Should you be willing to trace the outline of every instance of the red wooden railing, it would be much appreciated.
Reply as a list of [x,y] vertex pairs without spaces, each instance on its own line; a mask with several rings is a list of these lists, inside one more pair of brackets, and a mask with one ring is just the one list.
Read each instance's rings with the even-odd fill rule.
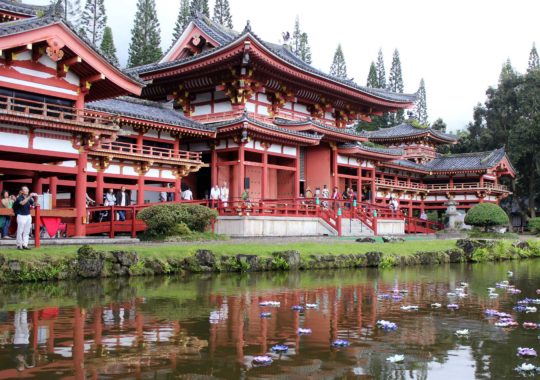
[[159,147],[145,146],[139,146],[135,144],[114,141],[116,142],[111,142],[101,143],[92,150],[99,151],[108,151],[112,153],[135,155],[149,157],[159,159],[178,160],[201,161],[202,155],[200,152],[183,151],[176,153],[171,149]]
[[26,117],[37,116],[44,120],[61,121],[72,123],[80,123],[96,125],[108,127],[115,127],[114,121],[112,116],[106,116],[90,111],[73,107],[41,102],[4,95],[0,95],[0,113]]

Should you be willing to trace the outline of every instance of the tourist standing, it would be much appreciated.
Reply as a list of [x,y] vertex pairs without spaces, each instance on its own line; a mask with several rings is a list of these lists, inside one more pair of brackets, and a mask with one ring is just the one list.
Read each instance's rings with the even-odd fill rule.
[[183,192],[183,199],[186,200],[193,200],[193,195],[191,190],[190,187],[186,187],[188,188]]
[[[10,215],[0,216],[0,234],[3,239],[12,239],[9,235],[9,230],[11,219]],[[12,209],[13,201],[9,195],[8,191],[4,190],[2,193],[0,203],[0,208],[7,209]]]
[[328,208],[328,200],[330,197],[330,193],[329,188],[328,190],[326,183],[324,186],[323,184],[322,197],[324,199],[322,203],[323,205],[323,207]]
[[104,202],[104,206],[112,206],[116,204],[116,197],[114,193],[114,189],[110,188],[108,192],[106,193]]
[[428,217],[424,210],[422,210],[420,214],[420,219],[426,221],[428,220]]
[[210,192],[211,207],[217,207],[218,204],[221,196],[221,193],[220,188],[217,184],[213,186]]
[[340,196],[339,190],[337,186],[335,186],[332,194],[333,206],[331,207],[335,208],[338,200],[339,200]]
[[[116,193],[116,206],[123,206],[121,207],[129,206],[131,202],[129,194],[126,191],[126,187],[122,186],[120,191]],[[125,210],[119,210],[118,213],[118,220],[121,221],[125,221]]]
[[305,198],[313,198],[313,193],[310,187],[308,186],[306,189],[305,194]]
[[[13,209],[17,218],[17,234],[16,239],[17,249],[29,250],[28,243],[32,222],[30,208],[35,203],[33,197],[37,197],[37,193],[30,193],[28,186],[23,186],[18,196],[13,205]],[[39,231],[35,232],[39,234]]]
[[227,182],[224,182],[221,188],[220,189],[220,200],[222,201],[223,205],[223,207],[227,207],[227,203],[229,198],[229,190]]

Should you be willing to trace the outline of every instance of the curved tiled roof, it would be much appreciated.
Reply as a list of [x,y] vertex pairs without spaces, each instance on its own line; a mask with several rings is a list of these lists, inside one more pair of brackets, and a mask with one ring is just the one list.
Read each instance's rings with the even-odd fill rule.
[[148,73],[154,71],[179,66],[202,58],[215,53],[249,36],[258,42],[265,48],[276,56],[298,68],[324,78],[370,95],[386,101],[398,103],[410,103],[414,102],[416,98],[416,94],[405,94],[395,93],[381,89],[375,89],[361,86],[350,80],[338,78],[315,68],[306,63],[296,55],[286,46],[265,42],[252,32],[249,23],[241,34],[228,29],[214,22],[207,17],[201,14],[197,14],[192,18],[192,22],[207,34],[218,42],[220,46],[206,51],[194,56],[180,59],[168,62],[156,63],[141,66],[128,69],[129,72],[136,74]]
[[388,128],[382,128],[378,130],[366,132],[368,138],[376,140],[383,139],[396,139],[408,137],[421,136],[421,135],[430,134],[436,138],[453,143],[458,140],[457,136],[447,134],[431,128],[418,128],[414,126],[407,122],[405,122],[396,126]]
[[387,148],[370,146],[366,144],[360,143],[346,143],[338,145],[338,148],[347,149],[358,149],[363,150],[369,152],[383,154],[388,155],[399,156],[401,157],[404,153],[404,151],[400,149]]
[[152,122],[162,123],[177,126],[193,129],[207,131],[214,131],[210,127],[195,121],[186,117],[179,112],[167,107],[162,103],[145,100],[129,97],[117,97],[119,98],[101,100],[92,102],[86,104],[86,108],[98,111],[105,112]]
[[44,11],[48,10],[50,6],[43,6],[33,5],[21,3],[16,3],[12,1],[6,0],[0,0],[0,9],[5,11],[19,14],[29,16],[37,16],[39,11]]
[[321,129],[337,133],[341,133],[355,137],[366,137],[366,133],[357,131],[353,128],[339,128],[326,125],[315,120],[309,118],[305,120],[289,120],[280,118],[276,118],[274,121],[277,125],[288,126],[296,126],[313,125]]
[[45,27],[56,24],[61,24],[65,26],[77,37],[87,45],[97,54],[110,65],[123,75],[140,84],[143,84],[139,77],[132,75],[128,72],[124,71],[102,54],[99,48],[92,43],[89,39],[79,33],[74,26],[62,18],[51,14],[43,17],[34,17],[26,19],[3,23],[0,23],[0,37],[2,37],[42,28]]
[[245,112],[241,117],[234,119],[218,122],[216,123],[206,124],[210,127],[216,130],[221,127],[227,126],[243,122],[248,122],[260,127],[273,131],[293,136],[312,139],[316,140],[320,140],[323,136],[318,134],[296,131],[290,129],[279,127],[275,125],[263,122],[247,115]]
[[419,164],[406,160],[396,160],[388,163],[395,165],[428,172],[466,171],[469,170],[484,170],[492,168],[496,166],[505,158],[506,154],[504,148],[500,148],[493,151],[468,153],[441,155],[438,156],[434,159],[424,164]]

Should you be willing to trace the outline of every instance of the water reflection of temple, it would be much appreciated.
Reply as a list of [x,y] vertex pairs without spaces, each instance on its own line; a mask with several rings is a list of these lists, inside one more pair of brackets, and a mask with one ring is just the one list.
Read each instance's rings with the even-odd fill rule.
[[[102,303],[83,307],[55,307],[13,311],[4,316],[0,325],[0,378],[27,377],[48,378],[55,377],[83,379],[107,376],[138,379],[153,375],[191,373],[238,377],[248,357],[268,353],[273,344],[284,343],[291,347],[291,358],[265,371],[296,374],[293,378],[315,373],[333,373],[335,377],[358,366],[366,369],[383,367],[387,364],[365,356],[366,349],[387,355],[398,345],[425,363],[454,346],[454,341],[438,342],[441,318],[436,318],[430,310],[419,312],[413,316],[398,310],[402,303],[376,300],[378,294],[390,292],[396,287],[407,292],[406,304],[419,304],[428,299],[435,301],[444,299],[451,288],[448,283],[398,283],[371,281],[356,285],[332,286],[300,290],[296,287],[283,287],[269,291],[240,290],[232,294],[206,289],[191,299],[176,297],[174,287],[167,297],[142,297],[130,291],[123,302]],[[378,319],[394,320],[400,324],[399,334],[389,334],[373,328]],[[328,348],[335,338],[348,339],[356,343],[345,353],[338,356]],[[315,303],[319,308],[301,313],[291,311],[292,305]],[[262,308],[259,303],[265,300],[280,301],[280,308]],[[299,327],[310,327],[313,331],[312,335],[299,337],[296,332]],[[464,307],[481,304],[480,300],[472,297],[460,301]],[[264,310],[273,312],[270,319],[261,319],[259,313]],[[28,365],[21,369],[16,355],[22,355]]]

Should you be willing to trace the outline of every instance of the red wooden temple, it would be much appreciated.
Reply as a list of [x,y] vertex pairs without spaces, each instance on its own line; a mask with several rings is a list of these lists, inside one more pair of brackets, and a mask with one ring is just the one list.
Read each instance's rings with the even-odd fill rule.
[[[68,236],[103,233],[132,232],[143,229],[145,225],[130,219],[141,209],[160,200],[161,192],[172,193],[174,201],[181,201],[181,191],[190,188],[196,200],[206,199],[213,185],[229,186],[229,202],[219,204],[218,231],[238,235],[342,234],[344,222],[350,231],[377,233],[432,232],[439,225],[418,219],[423,211],[444,211],[452,198],[463,211],[480,202],[496,202],[510,194],[500,178],[515,176],[504,150],[458,155],[439,155],[437,146],[456,143],[456,137],[433,129],[419,127],[410,120],[396,127],[369,132],[354,129],[357,120],[369,121],[371,116],[413,107],[415,95],[362,87],[349,80],[338,79],[309,66],[293,54],[287,46],[264,42],[248,26],[240,33],[221,27],[202,15],[195,15],[186,29],[159,62],[122,71],[110,63],[88,41],[48,10],[0,0],[0,187],[14,193],[25,183],[38,193],[50,193],[52,210],[42,211],[66,221]],[[107,188],[116,190],[127,187],[134,205],[128,208],[128,221],[114,221],[115,210],[102,207],[86,209],[86,194],[101,204]],[[358,200],[334,202],[322,199],[325,184],[329,190],[353,188]],[[392,196],[399,201],[400,212],[389,213],[388,203]],[[249,189],[250,203],[239,200],[244,190]],[[113,215],[112,220],[102,221],[97,215]],[[310,189],[315,198],[304,199]]]

